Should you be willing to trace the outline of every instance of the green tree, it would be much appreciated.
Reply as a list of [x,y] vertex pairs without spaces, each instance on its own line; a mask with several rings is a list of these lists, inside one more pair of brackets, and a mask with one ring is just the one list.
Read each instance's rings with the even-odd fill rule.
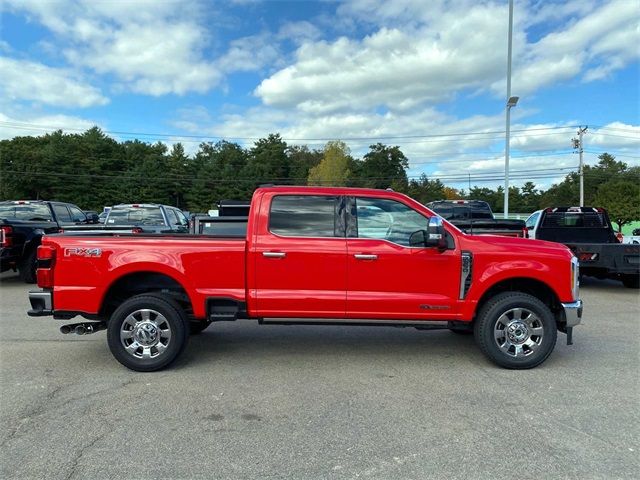
[[185,153],[182,143],[177,143],[172,146],[171,151],[167,159],[167,170],[166,177],[169,197],[172,199],[171,204],[181,208],[185,206],[184,193],[188,184],[188,172],[187,170],[189,159]]
[[310,170],[322,161],[324,154],[323,150],[311,150],[305,145],[292,145],[287,148],[286,153],[289,160],[290,169],[289,173],[291,182],[293,184],[302,185],[306,184]]
[[408,186],[408,181],[406,171],[408,167],[408,160],[398,146],[391,147],[380,143],[374,145],[370,145],[370,151],[364,155],[364,156],[357,173],[360,181],[366,187],[383,189],[388,187],[401,191],[406,191]]
[[640,220],[640,187],[637,181],[633,182],[628,180],[616,180],[614,179],[600,186],[596,195],[596,202],[598,206],[602,206],[607,210],[612,221],[618,225],[619,233],[624,225],[636,220]]
[[407,194],[413,198],[424,204],[428,203],[432,201],[441,200],[445,198],[444,185],[439,179],[430,180],[426,174],[422,173],[418,179],[413,179],[408,183]]
[[247,177],[253,179],[254,187],[263,183],[268,183],[285,184],[289,183],[289,176],[290,164],[289,159],[286,153],[287,147],[286,143],[279,134],[269,134],[267,138],[257,140],[249,152],[249,159],[246,171]]
[[337,186],[342,186],[346,185],[350,175],[349,165],[350,151],[348,146],[343,141],[330,141],[325,145],[323,157],[319,164],[309,170],[308,185]]

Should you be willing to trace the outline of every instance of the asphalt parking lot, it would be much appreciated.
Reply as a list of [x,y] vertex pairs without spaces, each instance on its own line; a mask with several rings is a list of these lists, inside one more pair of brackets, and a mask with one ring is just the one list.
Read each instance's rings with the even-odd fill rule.
[[471,338],[444,331],[425,332],[413,329],[305,326],[258,326],[255,321],[215,325],[191,340],[185,355],[169,370],[145,374],[128,371],[113,359],[107,347],[105,331],[89,336],[61,335],[57,329],[65,322],[26,316],[28,287],[10,273],[0,276],[1,477],[62,479],[253,478],[337,479],[514,478],[636,478],[640,475],[639,294],[611,281],[584,280],[581,293],[586,304],[583,325],[575,329],[574,346],[565,346],[565,335],[559,335],[555,351],[543,366],[525,372],[499,369],[482,356]]

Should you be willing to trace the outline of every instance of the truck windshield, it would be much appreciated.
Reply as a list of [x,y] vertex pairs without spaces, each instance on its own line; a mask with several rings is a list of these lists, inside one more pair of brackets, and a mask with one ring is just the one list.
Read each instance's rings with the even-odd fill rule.
[[106,223],[108,225],[159,225],[164,226],[165,222],[160,207],[151,206],[147,207],[113,207],[109,213]]
[[53,221],[52,215],[49,207],[45,204],[29,204],[25,203],[21,204],[17,203],[7,204],[0,205],[0,218],[7,219],[13,219],[30,221]]

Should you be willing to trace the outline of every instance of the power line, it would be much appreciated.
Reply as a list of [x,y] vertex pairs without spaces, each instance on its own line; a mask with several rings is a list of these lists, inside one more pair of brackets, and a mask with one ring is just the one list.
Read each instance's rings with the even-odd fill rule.
[[[52,177],[87,178],[92,179],[96,178],[109,179],[154,180],[179,180],[183,181],[194,180],[203,180],[207,183],[231,183],[241,181],[256,183],[290,182],[306,182],[308,178],[274,177],[265,178],[245,177],[236,177],[232,179],[224,179],[206,178],[190,175],[186,175],[178,177],[156,176],[150,176],[144,172],[139,175],[112,175],[81,173],[37,172],[3,169],[0,173],[8,173],[24,175]],[[573,171],[577,168],[573,166],[571,167],[561,167],[541,169],[536,169],[514,170],[513,173],[526,176],[530,174],[558,176],[563,174],[564,171]],[[444,175],[428,175],[429,178],[450,180],[457,179],[467,179],[469,175],[469,171],[464,173]],[[504,174],[504,172],[498,171],[490,171],[486,172],[480,172],[470,175],[475,179],[481,179],[487,176],[492,178]],[[363,180],[393,180],[393,178],[387,177],[368,177]],[[407,179],[418,179],[422,177],[422,174],[418,175],[408,175]]]
[[[339,139],[346,141],[355,140],[369,141],[382,140],[426,138],[439,138],[454,137],[476,135],[499,135],[504,134],[504,130],[461,132],[434,134],[412,135],[388,135],[353,137],[340,137]],[[226,138],[230,138],[238,140],[259,140],[265,137],[243,137],[196,134],[158,133],[144,132],[133,132],[109,130],[101,130],[103,133],[117,135],[136,136],[141,136],[157,138],[183,138],[224,140]],[[70,127],[56,127],[48,125],[36,124],[24,122],[12,122],[0,121],[0,126],[5,126],[11,128],[33,130],[62,130],[82,132],[87,131],[85,129]],[[511,132],[523,132],[570,129],[576,128],[576,126],[568,125],[569,126],[537,127],[529,129],[515,129]],[[280,137],[285,141],[327,141],[336,140],[337,137],[328,137],[306,138]]]

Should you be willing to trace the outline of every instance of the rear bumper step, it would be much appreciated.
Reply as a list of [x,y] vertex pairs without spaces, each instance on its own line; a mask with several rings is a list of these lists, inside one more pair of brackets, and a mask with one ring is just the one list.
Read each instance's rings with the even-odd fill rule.
[[53,315],[52,302],[52,292],[44,290],[29,291],[29,300],[32,308],[26,313],[30,316],[35,317]]

